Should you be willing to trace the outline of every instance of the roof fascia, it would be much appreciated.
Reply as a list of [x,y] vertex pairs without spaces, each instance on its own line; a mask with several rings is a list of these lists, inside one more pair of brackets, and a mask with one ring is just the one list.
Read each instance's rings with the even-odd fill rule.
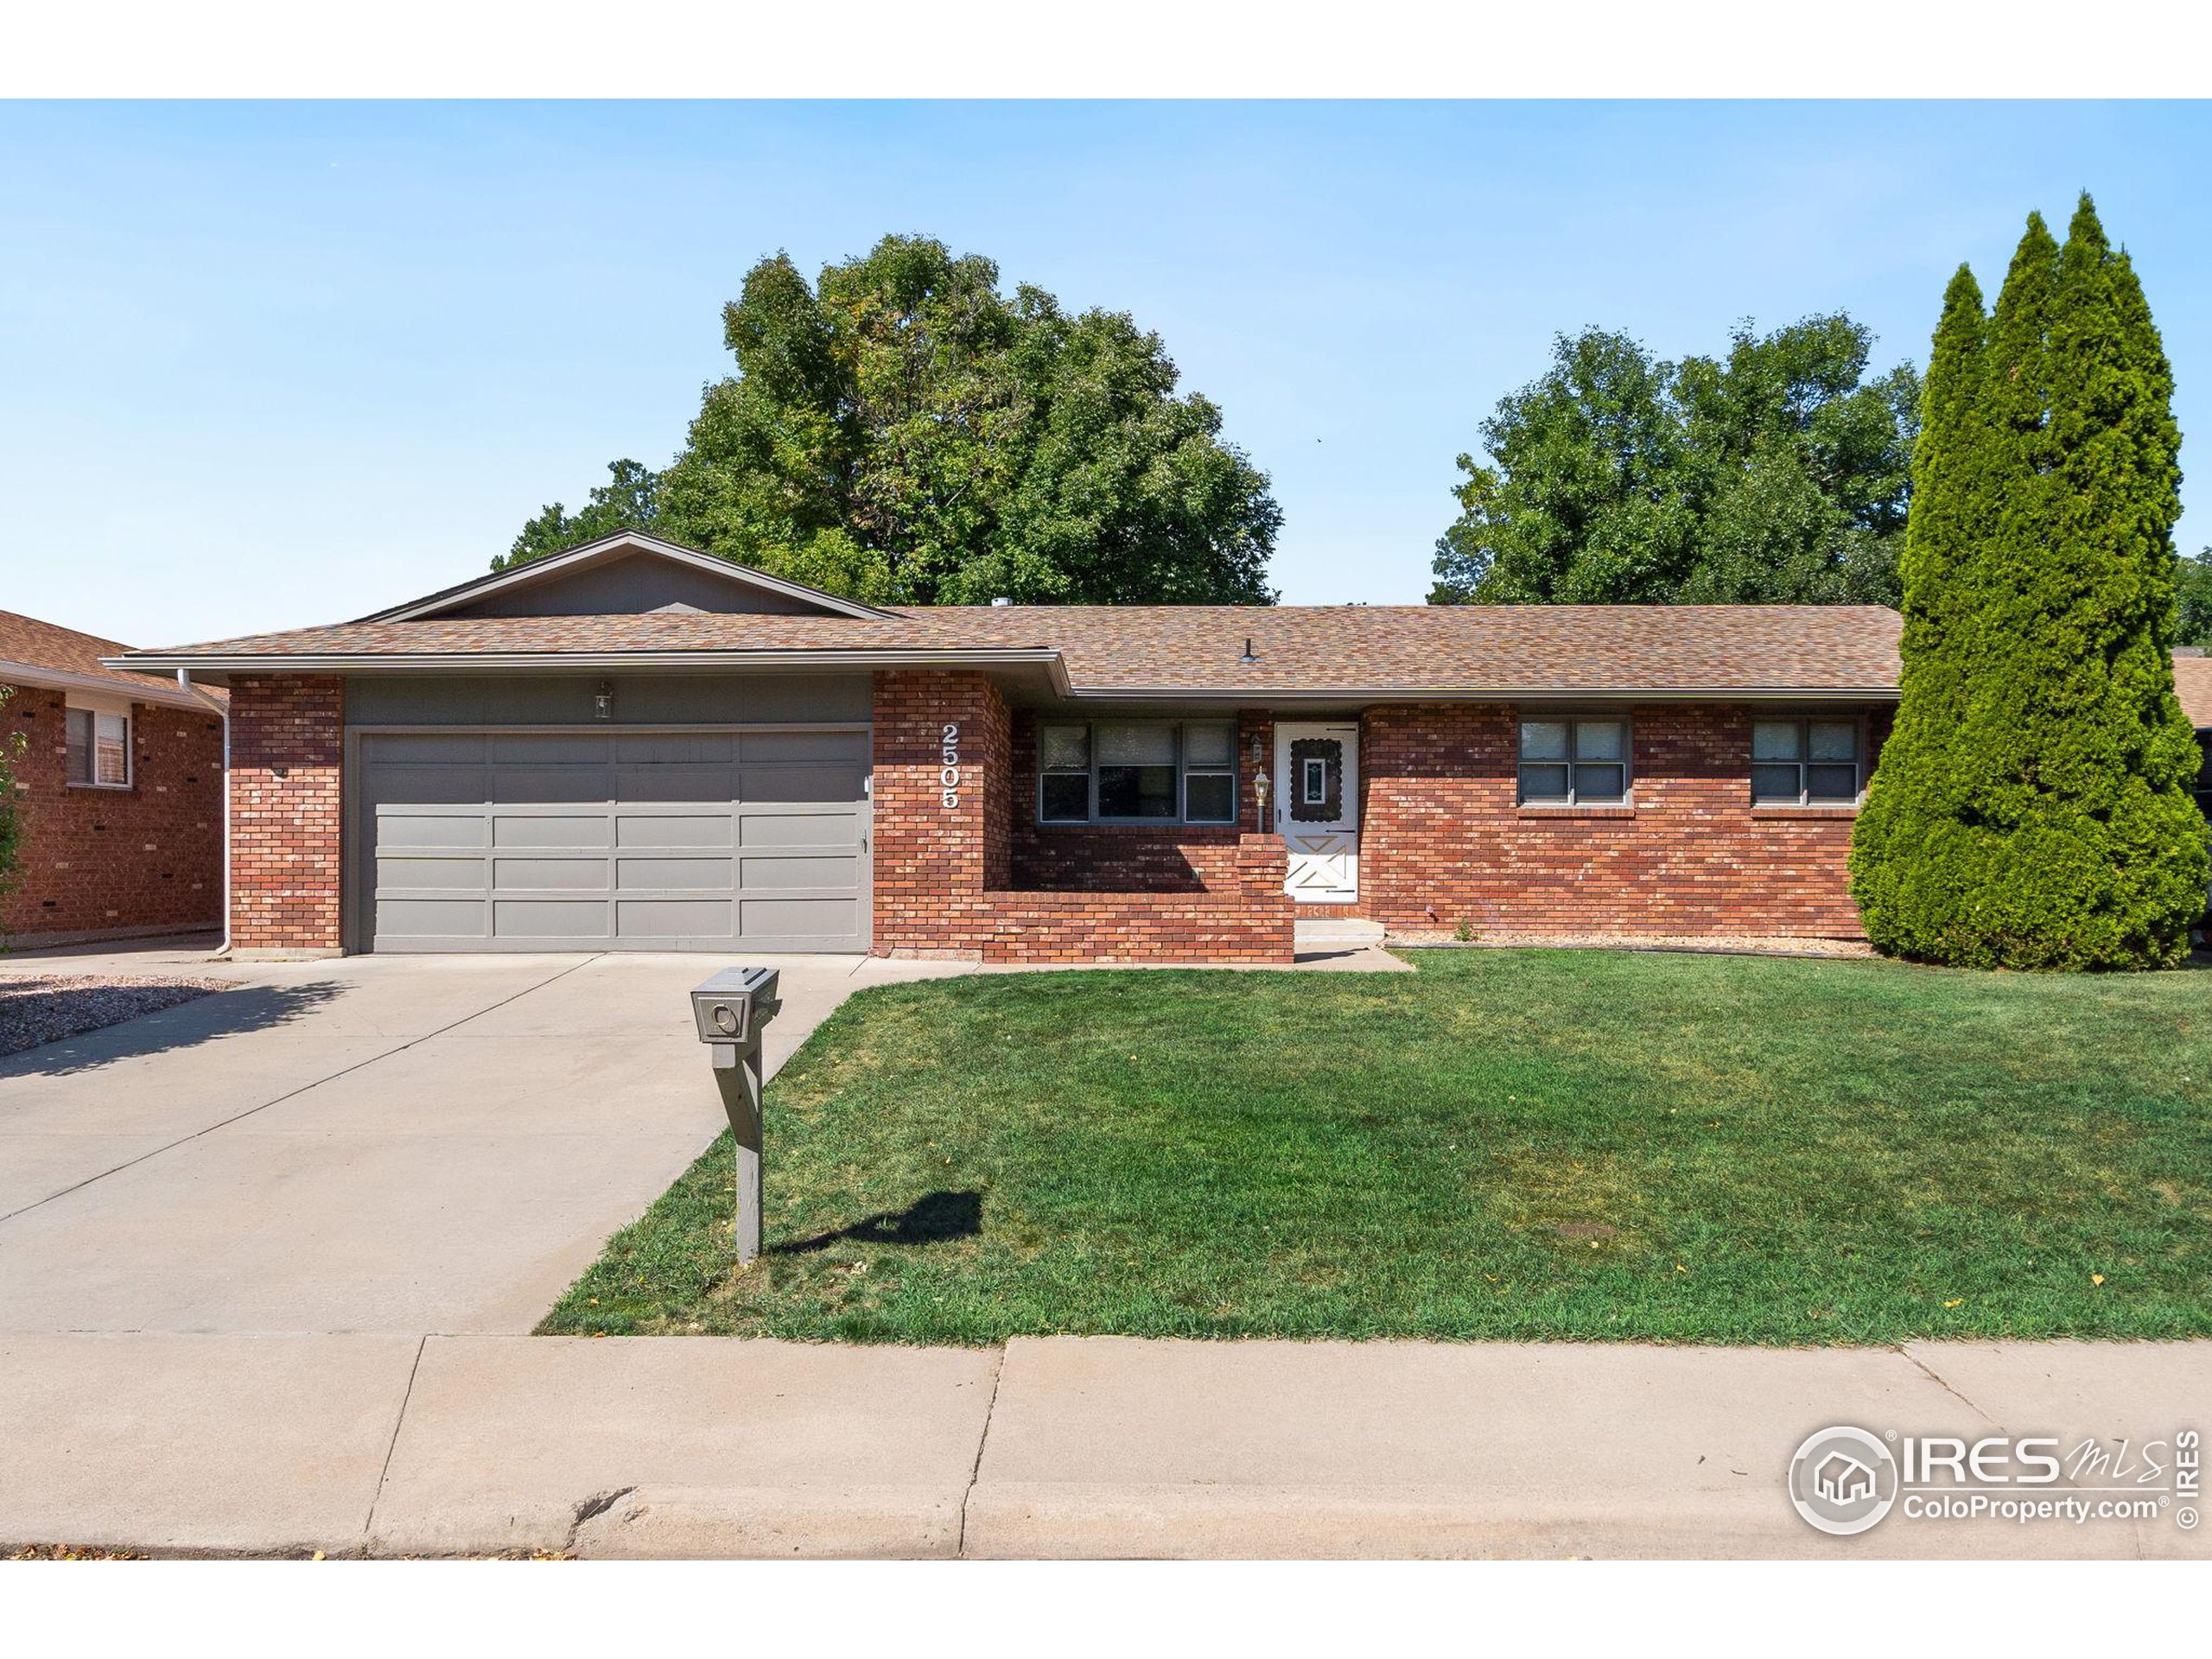
[[1072,696],[1061,653],[1047,649],[855,650],[678,652],[341,653],[139,653],[103,664],[131,672],[188,671],[203,677],[250,672],[349,673],[552,672],[610,670],[694,671],[788,668],[867,669],[1042,666],[1047,669],[1057,696]]
[[[126,683],[96,676],[0,659],[0,684],[104,695],[109,697],[206,711],[216,707],[210,700],[193,691],[149,678],[137,683]],[[102,664],[118,672],[136,675],[145,672],[136,666],[103,658]]]
[[1842,700],[1897,701],[1900,689],[1892,684],[1885,686],[1706,688],[1637,686],[1545,689],[1504,687],[1340,688],[1259,688],[1232,690],[1180,688],[1080,688],[1070,694],[1079,702],[1173,702],[1218,703],[1226,706],[1419,702],[1722,702]]

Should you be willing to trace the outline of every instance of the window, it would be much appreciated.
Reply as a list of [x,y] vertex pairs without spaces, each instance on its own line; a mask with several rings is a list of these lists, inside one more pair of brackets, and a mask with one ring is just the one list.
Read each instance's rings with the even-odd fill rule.
[[1629,784],[1629,728],[1627,721],[1618,719],[1523,720],[1520,727],[1519,801],[1526,805],[1624,804]]
[[1233,823],[1236,815],[1234,726],[1231,722],[1099,721],[1092,725],[1041,723],[1039,731],[1039,819],[1044,823],[1128,822]]
[[2212,728],[2201,728],[2196,734],[2200,750],[2200,767],[2194,787],[2195,797],[2201,810],[2209,819],[2212,819]]
[[1860,722],[1852,718],[1815,718],[1802,720],[1759,720],[1753,721],[1751,770],[1753,803],[1764,805],[1849,805],[1857,803],[1862,785]]
[[1039,818],[1045,822],[1087,822],[1090,815],[1090,790],[1089,728],[1079,726],[1040,726],[1039,743]]
[[1236,783],[1235,767],[1235,728],[1228,721],[1189,722],[1182,728],[1184,751],[1184,815],[1185,821],[1196,823],[1233,823],[1236,817]]
[[130,783],[130,720],[127,715],[71,706],[65,710],[67,783],[80,785],[126,788]]

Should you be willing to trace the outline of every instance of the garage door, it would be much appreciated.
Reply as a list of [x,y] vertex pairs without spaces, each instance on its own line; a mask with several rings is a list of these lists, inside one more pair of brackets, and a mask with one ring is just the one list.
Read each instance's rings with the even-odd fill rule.
[[357,754],[357,886],[367,949],[396,952],[564,950],[864,951],[869,938],[869,738],[865,729],[360,733]]

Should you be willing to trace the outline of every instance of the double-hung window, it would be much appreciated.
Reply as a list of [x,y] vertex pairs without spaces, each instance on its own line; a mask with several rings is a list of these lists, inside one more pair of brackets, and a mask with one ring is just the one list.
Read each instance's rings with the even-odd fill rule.
[[65,779],[73,785],[123,788],[130,785],[130,715],[69,705],[65,711]]
[[1624,804],[1627,801],[1629,783],[1629,722],[1618,717],[1523,720],[1519,728],[1518,800],[1523,805]]
[[1864,782],[1863,752],[1860,721],[1849,718],[1812,718],[1789,720],[1757,719],[1752,725],[1751,769],[1753,804],[1759,805],[1851,805],[1858,801]]
[[1042,722],[1039,728],[1039,817],[1040,823],[1232,823],[1236,817],[1234,723],[1224,721],[1101,721],[1086,724]]

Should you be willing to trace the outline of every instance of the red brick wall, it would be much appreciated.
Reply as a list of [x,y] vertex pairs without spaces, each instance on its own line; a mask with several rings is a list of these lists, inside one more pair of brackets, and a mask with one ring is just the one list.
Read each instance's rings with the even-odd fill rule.
[[[1287,962],[1291,954],[1291,904],[1281,893],[1284,858],[1274,836],[1240,838],[1234,830],[1162,832],[1082,831],[1048,857],[1039,853],[1033,801],[1033,721],[1024,719],[1029,760],[1015,762],[1015,724],[995,686],[978,673],[918,670],[876,676],[874,739],[874,948],[879,954],[1024,961],[1138,961]],[[1028,891],[1025,883],[1047,862],[1093,883],[1138,879],[1154,860],[1173,857],[1179,840],[1205,848],[1205,889],[1185,874],[1175,891],[1155,872],[1153,887],[1133,891]],[[958,804],[944,804],[944,726],[959,726]],[[1076,849],[1113,846],[1119,856],[1087,872]]]
[[[1230,887],[1237,881],[1239,826],[1046,825],[1037,823],[1037,714],[1025,709],[1014,714],[1013,727],[1013,885],[1021,889],[1141,893],[1198,892]],[[1272,764],[1273,719],[1267,711],[1239,711],[1236,757],[1239,810],[1243,830],[1260,831],[1250,745],[1260,740],[1263,769]]]
[[[948,936],[947,902],[1007,884],[1012,820],[1006,793],[1008,720],[1004,699],[984,675],[963,671],[919,671],[881,672],[875,677],[873,740],[874,933],[876,951],[974,952],[968,940]],[[947,724],[958,727],[957,804],[946,804],[944,747]]]
[[65,693],[26,686],[0,705],[0,734],[21,734],[27,741],[15,764],[16,802],[25,831],[16,889],[0,901],[0,932],[23,944],[63,938],[212,929],[220,925],[222,721],[214,713],[136,702],[131,708],[132,785],[126,790],[70,787],[66,780]]
[[335,676],[239,676],[231,687],[232,948],[244,952],[327,952],[341,949],[343,681]]
[[1287,861],[1279,836],[1243,836],[1232,844],[1214,886],[1203,892],[1022,891],[989,893],[975,942],[985,961],[1015,963],[1235,963],[1281,966],[1292,958],[1294,903],[1282,892]]
[[[1862,929],[1846,883],[1853,812],[1848,809],[1752,809],[1749,786],[1750,709],[1741,706],[1671,703],[1632,710],[1632,805],[1625,808],[1526,809],[1516,806],[1516,709],[1508,705],[1429,705],[1373,707],[1363,717],[1362,911],[1400,930],[1450,931],[1460,925],[1547,931],[1859,938]],[[1889,719],[1885,709],[1871,719],[1870,750],[1876,754]]]

